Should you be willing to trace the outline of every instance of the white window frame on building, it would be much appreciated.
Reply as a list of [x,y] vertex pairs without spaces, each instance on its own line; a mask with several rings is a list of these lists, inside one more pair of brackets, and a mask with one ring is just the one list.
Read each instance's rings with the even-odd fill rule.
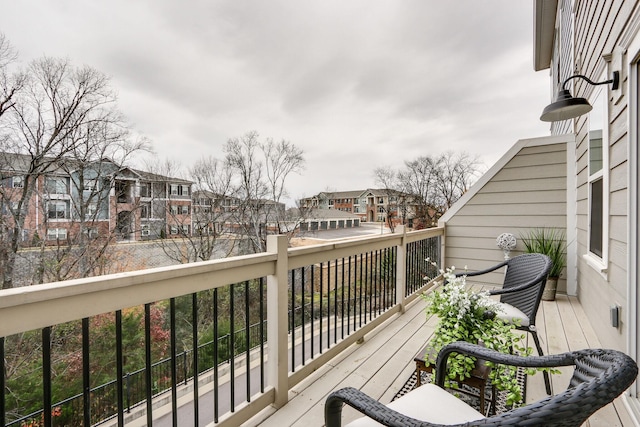
[[602,274],[606,274],[608,269],[609,243],[609,140],[608,129],[608,108],[606,88],[597,87],[593,95],[593,110],[589,113],[588,122],[588,135],[587,139],[588,147],[588,223],[586,262]]
[[144,236],[149,236],[151,231],[150,226],[149,224],[145,224],[141,225],[141,235]]
[[67,236],[67,229],[65,228],[48,228],[47,231],[47,240],[66,240]]
[[22,176],[13,176],[12,179],[12,188],[23,188],[24,186],[24,177]]
[[[53,200],[48,202],[47,203],[47,218],[50,220],[69,220],[69,202],[62,200]],[[56,208],[52,210],[52,207]]]
[[140,197],[145,198],[151,198],[152,196],[152,188],[151,183],[141,183],[140,186]]
[[96,203],[88,203],[86,206],[85,215],[85,219],[92,219],[96,217],[97,216],[98,208],[98,204]]
[[55,176],[46,176],[45,179],[45,186],[47,193],[52,194],[69,194],[69,179],[65,177]]
[[140,208],[140,217],[143,219],[149,219],[151,215],[151,204],[149,203],[141,203]]

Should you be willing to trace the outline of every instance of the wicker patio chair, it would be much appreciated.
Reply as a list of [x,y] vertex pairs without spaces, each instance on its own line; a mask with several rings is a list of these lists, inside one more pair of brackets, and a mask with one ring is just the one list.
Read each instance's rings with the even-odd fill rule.
[[[386,406],[356,389],[349,387],[330,393],[325,404],[325,421],[327,427],[340,427],[343,404],[347,404],[367,416],[350,423],[347,427],[360,427],[377,425],[394,426],[459,426],[580,426],[596,411],[611,402],[634,382],[638,373],[638,366],[629,356],[616,350],[588,349],[554,355],[526,357],[501,353],[484,347],[464,342],[457,342],[444,347],[439,354],[436,363],[436,379],[438,385],[427,384],[413,390]],[[574,366],[574,371],[567,389],[563,392],[491,417],[487,417],[443,389],[447,358],[452,353],[464,353],[486,360],[502,364],[534,368],[549,367]]]
[[[518,323],[517,329],[531,333],[539,355],[544,355],[535,325],[537,312],[539,308],[547,277],[551,267],[551,261],[548,256],[537,253],[526,253],[512,258],[487,269],[479,271],[458,273],[457,276],[465,275],[469,277],[480,276],[497,270],[505,266],[507,267],[502,288],[488,291],[492,295],[499,295],[503,313],[498,313],[498,317],[513,324],[513,319],[517,319]],[[544,372],[545,387],[547,394],[551,394],[551,386],[548,373]]]

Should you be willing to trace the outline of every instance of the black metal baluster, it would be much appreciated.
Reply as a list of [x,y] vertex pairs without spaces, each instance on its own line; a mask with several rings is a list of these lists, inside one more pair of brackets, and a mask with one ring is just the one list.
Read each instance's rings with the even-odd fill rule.
[[416,256],[414,247],[414,243],[407,244],[407,256],[406,273],[407,287],[405,297],[408,293],[413,292],[415,282],[414,275],[415,270],[414,269],[415,258]]
[[337,343],[337,334],[338,330],[337,326],[338,314],[338,261],[337,259],[333,261],[335,266],[334,275],[334,344]]
[[116,338],[116,353],[117,397],[118,415],[117,413],[118,425],[120,427],[124,427],[124,383],[123,379],[124,371],[123,367],[122,326],[122,314],[121,309],[115,312]]
[[362,254],[359,254],[360,263],[359,264],[359,268],[358,270],[358,265],[357,261],[359,256],[356,256],[356,279],[357,279],[357,271],[359,270],[359,278],[356,282],[358,286],[359,302],[359,327],[362,327],[363,323],[362,319],[363,309],[363,289],[364,285],[363,280],[363,269]]
[[234,290],[235,284],[229,285],[230,289],[230,334],[229,332],[230,341],[229,345],[230,351],[230,358],[229,362],[230,366],[230,410],[232,413],[235,412],[235,305],[234,301],[235,297]]
[[323,347],[322,346],[323,318],[324,320],[323,304],[324,300],[323,295],[324,282],[323,278],[324,276],[323,272],[324,270],[322,261],[319,266],[319,280],[320,284],[319,297],[320,305],[319,328],[319,353],[322,354]]
[[315,266],[311,265],[311,271],[310,269],[311,277],[310,281],[311,297],[311,309],[310,313],[311,321],[310,325],[311,327],[310,334],[311,338],[310,343],[311,346],[310,349],[312,357],[316,356],[315,355],[314,347],[315,339],[314,331],[315,317],[314,313],[315,299],[315,284],[314,267]]
[[290,318],[291,326],[291,372],[295,372],[295,319],[295,313],[296,309],[295,304],[295,270],[291,270],[291,314]]
[[89,318],[82,318],[82,344],[83,388],[83,422],[85,427],[89,427],[91,424],[91,415],[90,396],[91,392],[90,379],[90,369],[89,338],[90,340],[89,331]]
[[5,403],[5,371],[5,338],[0,336],[0,426],[6,426]]
[[388,290],[387,273],[388,269],[386,264],[387,262],[388,251],[387,248],[380,250],[380,259],[379,257],[380,270],[379,268],[380,273],[381,299],[382,297],[381,311],[384,311],[388,306]]
[[[351,292],[352,276],[351,278],[352,272],[352,265],[351,256],[349,256],[348,261],[348,294],[347,298],[348,302],[347,313],[347,334],[349,335],[351,332]],[[354,329],[355,332],[355,326]]]
[[178,383],[177,374],[177,349],[176,326],[176,309],[175,298],[170,298],[170,336],[171,358],[170,368],[171,370],[171,393],[172,415],[172,426],[177,427],[177,381]]
[[377,303],[377,308],[378,308],[377,312],[378,316],[382,311],[384,304],[383,282],[382,267],[382,250],[376,250],[376,281],[375,279],[376,287],[376,293],[378,298]]
[[152,408],[153,410],[152,401],[153,396],[152,371],[151,336],[151,320],[150,309],[151,305],[148,303],[144,305],[145,315],[145,374],[146,410],[147,425],[151,427],[153,423]]
[[345,265],[344,260],[345,262],[344,256],[341,260],[341,288],[340,286],[341,294],[341,339],[344,339],[345,313],[345,301],[344,297],[345,297],[344,293],[345,281]]
[[264,355],[265,336],[264,331],[265,322],[264,303],[265,296],[264,283],[264,279],[265,278],[261,277],[259,282],[260,290],[260,353],[260,385],[261,383],[260,389],[261,393],[264,393],[265,381],[265,375],[264,368],[265,370]]
[[51,327],[45,327],[42,331],[42,353],[43,397],[43,421],[46,426],[52,426],[52,407],[51,403],[52,397],[51,363]]
[[251,383],[250,372],[250,364],[251,366],[250,353],[251,348],[250,341],[250,327],[249,304],[249,281],[245,281],[245,340],[246,362],[246,401],[249,402],[251,401],[251,391],[250,387]]
[[[302,361],[301,362],[304,367],[305,363],[306,357],[305,352],[305,336],[306,338],[305,331],[305,288],[304,277],[305,279],[304,270],[304,266],[301,269],[301,352],[302,350],[301,357]],[[295,348],[295,342],[294,345]]]
[[213,365],[214,387],[213,389],[214,393],[214,422],[218,424],[219,418],[219,375],[218,377],[219,369],[219,349],[218,306],[218,288],[213,289],[213,338],[214,342],[213,351],[213,358],[214,360]]
[[395,290],[397,286],[397,273],[398,275],[397,266],[398,255],[397,248],[394,248],[393,252],[394,254],[394,262],[392,263],[393,267],[391,281],[392,279],[392,286],[393,290],[392,294],[393,302],[394,306],[397,302],[398,304],[397,298],[397,294]]
[[330,347],[331,325],[331,261],[327,261],[327,349],[331,348]]
[[198,387],[199,383],[199,363],[198,320],[198,298],[197,293],[192,293],[192,339],[194,351],[193,352],[193,392],[194,414],[194,425],[199,425],[199,391]]
[[375,299],[373,271],[374,257],[373,252],[368,252],[368,270],[367,280],[369,288],[369,294],[370,292],[369,301],[370,305],[369,310],[369,321],[373,320],[373,314],[375,309],[374,307]]

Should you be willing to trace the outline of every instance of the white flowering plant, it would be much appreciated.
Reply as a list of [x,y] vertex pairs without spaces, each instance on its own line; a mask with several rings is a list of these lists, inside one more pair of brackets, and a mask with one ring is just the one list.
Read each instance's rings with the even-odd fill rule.
[[[522,355],[530,355],[532,349],[523,345],[524,336],[514,331],[514,325],[506,323],[495,316],[501,310],[497,301],[491,299],[488,292],[472,292],[466,284],[466,275],[455,275],[455,266],[440,272],[444,279],[444,283],[440,289],[430,293],[424,297],[427,302],[427,315],[437,315],[439,320],[425,356],[426,365],[434,365],[438,352],[447,344],[458,341],[464,341],[482,345],[495,350],[506,353],[516,352]],[[491,368],[490,379],[497,389],[506,392],[507,405],[511,406],[521,404],[523,399],[520,385],[517,379],[515,367],[493,364],[485,361]],[[460,354],[452,354],[448,359],[446,387],[457,388],[459,382],[469,377],[476,363],[476,358]]]

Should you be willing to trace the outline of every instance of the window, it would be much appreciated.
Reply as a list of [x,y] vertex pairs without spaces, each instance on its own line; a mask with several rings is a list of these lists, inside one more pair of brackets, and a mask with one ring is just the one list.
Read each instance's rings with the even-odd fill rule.
[[146,203],[142,204],[141,205],[140,215],[142,219],[146,219],[150,218],[151,207],[150,204]]
[[63,240],[67,238],[67,230],[64,228],[50,228],[48,229],[47,230],[47,240]]
[[148,198],[151,197],[151,184],[149,183],[143,183],[141,184],[140,185],[140,197]]
[[45,188],[48,194],[69,194],[68,185],[68,178],[62,177],[45,177]]
[[173,195],[183,195],[187,196],[190,194],[189,187],[188,185],[182,185],[170,184],[170,194]]
[[172,215],[177,215],[178,213],[178,205],[170,205],[170,211]]
[[24,177],[20,176],[16,176],[12,177],[12,187],[15,188],[23,188],[24,186]]
[[68,202],[64,201],[50,201],[47,205],[47,217],[50,219],[68,219],[69,210],[68,207]]
[[85,219],[88,219],[95,218],[97,214],[97,204],[95,203],[90,203],[86,206],[85,215]]
[[173,226],[170,227],[170,234],[173,235],[177,235],[178,233],[178,228],[179,227],[171,225]]
[[180,205],[180,209],[179,210],[180,214],[187,215],[190,213],[189,210],[189,205]]
[[144,236],[149,236],[150,234],[150,225],[146,224],[141,226],[141,235]]
[[188,225],[182,225],[182,230],[183,234],[188,235],[190,234],[190,226]]
[[588,194],[589,200],[588,209],[588,248],[589,254],[596,263],[601,272],[606,271],[608,260],[607,244],[608,240],[608,199],[609,195],[608,180],[609,171],[608,158],[608,142],[607,109],[606,96],[599,87],[592,104],[594,108],[589,115],[588,154]]

